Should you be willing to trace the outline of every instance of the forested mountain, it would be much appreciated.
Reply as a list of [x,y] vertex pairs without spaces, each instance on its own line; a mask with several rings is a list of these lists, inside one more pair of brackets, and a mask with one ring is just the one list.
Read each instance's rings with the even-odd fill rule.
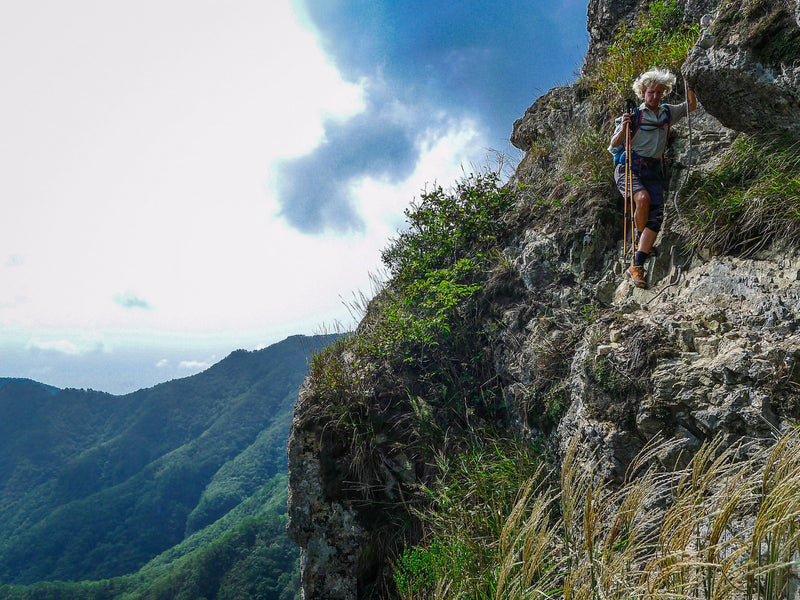
[[[285,538],[286,440],[294,403],[312,352],[326,345],[327,337],[294,337],[257,352],[237,351],[203,373],[119,397],[91,390],[57,389],[24,379],[0,379],[0,584],[28,585],[45,581],[106,581],[94,584],[39,584],[30,588],[0,587],[0,597],[89,597],[115,597],[120,590],[150,589],[149,597],[178,597],[181,588],[203,586],[217,590],[229,572],[255,560],[273,567],[234,574],[237,584],[275,588],[269,597],[278,597],[277,580],[281,578],[286,598],[295,593],[289,580],[298,550]],[[140,571],[136,577],[119,577]]]

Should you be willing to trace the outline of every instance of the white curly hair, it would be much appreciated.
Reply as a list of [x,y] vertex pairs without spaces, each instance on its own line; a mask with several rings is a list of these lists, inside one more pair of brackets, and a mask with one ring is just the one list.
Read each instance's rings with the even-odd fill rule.
[[632,85],[632,89],[640,100],[644,99],[645,92],[650,86],[658,84],[665,86],[665,95],[670,93],[676,81],[676,76],[671,72],[667,70],[657,69],[651,69],[638,77]]

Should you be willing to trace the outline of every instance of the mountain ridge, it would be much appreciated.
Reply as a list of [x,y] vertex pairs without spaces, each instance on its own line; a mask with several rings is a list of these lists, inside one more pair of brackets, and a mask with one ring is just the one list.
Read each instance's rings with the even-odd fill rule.
[[201,373],[120,396],[88,390],[57,389],[28,380],[5,380],[0,387],[0,493],[0,582],[18,584],[49,580],[101,580],[132,573],[159,554],[221,518],[269,482],[286,475],[285,441],[296,395],[312,351],[325,346],[334,336],[293,336],[257,352],[238,350]]

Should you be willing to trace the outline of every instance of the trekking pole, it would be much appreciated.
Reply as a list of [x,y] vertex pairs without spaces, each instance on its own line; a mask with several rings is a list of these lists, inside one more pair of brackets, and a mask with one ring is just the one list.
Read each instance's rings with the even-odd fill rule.
[[[626,128],[625,157],[625,212],[624,235],[624,247],[623,256],[627,251],[627,241],[625,239],[629,221],[631,230],[631,253],[635,255],[635,209],[633,197],[633,183],[631,165],[632,158],[631,143],[631,124],[629,120]],[[626,100],[626,112],[631,115],[635,114],[636,105],[632,100]]]
[[622,251],[623,260],[627,252],[627,241],[628,219],[628,207],[629,209],[628,197],[629,171],[628,152],[630,144],[630,128],[629,123],[626,126],[625,153],[624,174],[625,178],[624,183],[624,198],[623,221],[623,253]]

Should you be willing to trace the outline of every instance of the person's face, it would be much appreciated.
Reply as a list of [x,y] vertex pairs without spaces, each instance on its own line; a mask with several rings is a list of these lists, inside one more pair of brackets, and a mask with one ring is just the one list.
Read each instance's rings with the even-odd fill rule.
[[661,84],[653,84],[646,89],[645,94],[645,103],[647,107],[653,110],[659,106],[661,100],[665,93],[665,86]]

